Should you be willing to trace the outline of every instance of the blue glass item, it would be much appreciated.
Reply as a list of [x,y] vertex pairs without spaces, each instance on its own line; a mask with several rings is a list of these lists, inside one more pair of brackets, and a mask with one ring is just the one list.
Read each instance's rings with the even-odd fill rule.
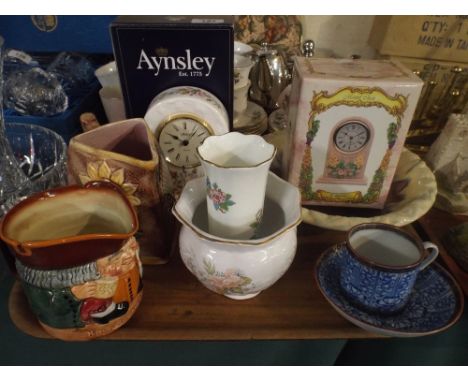
[[449,273],[437,264],[433,263],[419,273],[408,301],[402,310],[392,315],[383,315],[365,310],[350,302],[340,286],[339,275],[345,265],[346,247],[343,243],[326,250],[316,264],[315,275],[320,291],[336,311],[352,323],[368,331],[381,335],[400,337],[413,337],[433,334],[447,329],[458,321],[463,311],[464,299],[461,289]]

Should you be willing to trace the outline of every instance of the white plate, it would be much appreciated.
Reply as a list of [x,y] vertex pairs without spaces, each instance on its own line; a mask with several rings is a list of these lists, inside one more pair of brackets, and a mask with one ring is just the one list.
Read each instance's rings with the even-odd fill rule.
[[266,130],[268,123],[267,114],[263,108],[257,104],[253,102],[248,101],[246,110],[234,119],[234,130],[246,133],[250,131],[257,131],[262,130],[263,126]]

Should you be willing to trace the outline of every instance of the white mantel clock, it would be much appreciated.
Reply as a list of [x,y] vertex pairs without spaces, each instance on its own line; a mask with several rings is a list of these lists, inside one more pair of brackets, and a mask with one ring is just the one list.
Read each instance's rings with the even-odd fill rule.
[[374,130],[370,123],[361,118],[350,118],[340,122],[331,130],[324,168],[323,175],[317,181],[317,183],[352,184],[367,184],[367,179],[364,174],[374,134]]
[[158,146],[162,161],[163,179],[165,179],[164,190],[177,196],[187,181],[193,178],[204,175],[197,154],[197,148],[209,135],[221,135],[229,132],[229,121],[227,112],[222,103],[212,94],[204,89],[188,86],[180,86],[165,90],[153,99],[144,118],[157,139]]
[[182,168],[192,168],[200,165],[200,161],[196,154],[197,147],[203,143],[204,139],[213,134],[211,127],[207,125],[205,121],[201,120],[196,116],[188,114],[183,114],[174,116],[168,120],[158,129],[157,139],[162,154],[165,160],[174,166]]

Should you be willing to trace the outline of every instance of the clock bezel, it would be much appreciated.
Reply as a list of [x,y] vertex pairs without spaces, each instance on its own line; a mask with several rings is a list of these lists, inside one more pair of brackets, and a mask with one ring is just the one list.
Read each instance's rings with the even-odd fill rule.
[[[332,142],[336,150],[345,155],[353,155],[361,151],[366,148],[366,146],[370,143],[372,136],[372,129],[363,121],[359,119],[349,119],[339,123],[337,127],[334,130],[332,136]],[[356,150],[350,151],[345,151],[339,147],[336,141],[336,137],[338,133],[343,127],[353,123],[358,124],[365,128],[367,132],[367,140],[363,143],[361,147]]]
[[175,120],[183,118],[186,119],[191,119],[203,126],[211,136],[215,135],[213,130],[209,123],[205,120],[201,118],[196,115],[189,113],[179,113],[177,114],[173,114],[164,119],[161,123],[157,126],[155,134],[156,141],[161,151],[162,156],[166,163],[170,164],[170,165],[180,169],[192,169],[200,166],[200,164],[197,164],[189,166],[179,166],[171,161],[167,160],[165,153],[163,151],[159,140],[160,136],[166,125],[170,123]]

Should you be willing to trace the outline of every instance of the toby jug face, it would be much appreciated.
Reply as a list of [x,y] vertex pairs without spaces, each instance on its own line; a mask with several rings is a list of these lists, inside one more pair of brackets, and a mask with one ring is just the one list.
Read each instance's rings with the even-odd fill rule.
[[0,226],[0,236],[15,253],[17,271],[30,306],[44,330],[54,337],[65,340],[86,340],[105,335],[117,329],[128,321],[138,307],[142,297],[141,267],[138,244],[134,237],[138,227],[137,215],[131,204],[120,189],[109,182],[89,182],[85,187],[73,186],[59,188],[36,194],[22,201],[7,213]]

